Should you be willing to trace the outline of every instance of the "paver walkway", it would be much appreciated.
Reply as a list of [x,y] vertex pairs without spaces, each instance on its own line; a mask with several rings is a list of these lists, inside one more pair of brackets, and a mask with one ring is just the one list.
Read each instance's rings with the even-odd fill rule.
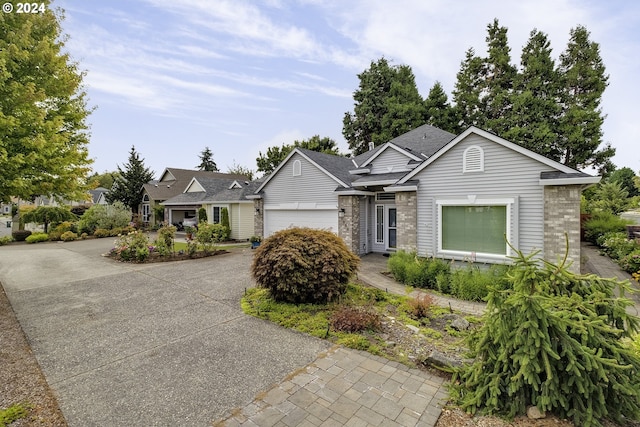
[[448,394],[442,378],[368,353],[336,346],[319,357],[316,361],[294,374],[255,399],[252,403],[236,411],[226,419],[214,424],[218,426],[234,427],[239,426],[281,427],[288,426],[434,426],[440,415],[442,406],[447,400]]

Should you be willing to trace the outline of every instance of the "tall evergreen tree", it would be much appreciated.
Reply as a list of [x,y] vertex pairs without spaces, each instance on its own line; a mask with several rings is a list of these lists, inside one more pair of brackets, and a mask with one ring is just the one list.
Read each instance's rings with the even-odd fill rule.
[[418,91],[414,75],[410,67],[402,64],[394,69],[395,73],[394,78],[391,84],[388,95],[385,102],[386,106],[386,111],[382,119],[381,128],[374,140],[376,145],[384,143],[425,123],[426,110],[423,99]]
[[446,131],[453,133],[458,133],[460,131],[454,109],[449,102],[446,94],[440,82],[436,81],[429,93],[424,103],[426,111],[426,123]]
[[488,34],[486,40],[488,48],[488,55],[483,62],[481,85],[481,100],[486,116],[485,128],[501,136],[509,129],[508,117],[511,113],[512,103],[511,104],[513,83],[517,70],[511,63],[510,49],[508,45],[507,28],[499,25],[498,19],[494,19],[493,23],[488,26]]
[[481,74],[483,67],[483,60],[476,55],[473,48],[469,48],[465,53],[465,58],[461,63],[460,71],[457,74],[457,78],[453,92],[453,98],[455,105],[455,114],[458,119],[458,129],[463,130],[470,126],[476,126],[484,129],[486,122],[486,115],[481,102],[481,94],[483,87]]
[[546,34],[534,29],[522,51],[520,72],[515,76],[512,100],[512,111],[504,117],[508,127],[502,136],[511,141],[520,144],[526,148],[555,160],[560,160],[560,154],[556,149],[558,119],[560,111],[559,98],[559,76],[556,70],[551,54],[552,50]]
[[118,175],[115,179],[113,186],[106,194],[107,202],[111,204],[115,201],[121,201],[123,204],[131,209],[133,213],[138,213],[138,207],[142,201],[142,186],[152,180],[154,175],[152,171],[144,165],[144,160],[136,151],[134,146],[132,146],[129,156],[127,164],[122,168],[118,165]]
[[213,158],[213,154],[208,146],[199,154],[200,164],[196,167],[200,170],[217,172],[218,170],[217,166]]
[[371,63],[370,68],[358,75],[360,80],[359,89],[354,92],[354,113],[345,113],[343,121],[343,134],[348,143],[351,150],[356,155],[367,151],[369,142],[379,145],[394,137],[399,135],[424,123],[424,106],[415,83],[415,76],[408,65],[392,66],[384,57],[375,62]]
[[86,94],[82,87],[83,73],[64,51],[65,38],[61,31],[60,22],[64,17],[62,13],[51,9],[49,0],[40,1],[43,12],[30,14],[12,13],[0,13],[0,201],[7,201],[12,197],[28,199],[38,195],[52,196],[57,199],[79,200],[86,196],[86,178],[92,162],[88,155],[89,137],[87,119],[91,111],[87,106]]
[[591,166],[600,168],[601,172],[612,165],[609,159],[616,153],[609,143],[599,150],[602,143],[602,125],[604,121],[604,116],[600,107],[603,93],[608,85],[608,76],[605,72],[605,67],[600,54],[599,44],[594,42],[589,39],[590,34],[585,27],[579,26],[570,31],[570,39],[566,49],[560,56],[559,70],[561,74],[562,89],[561,94],[562,110],[559,122],[559,130],[558,149],[561,154],[563,163],[571,167],[580,168]]

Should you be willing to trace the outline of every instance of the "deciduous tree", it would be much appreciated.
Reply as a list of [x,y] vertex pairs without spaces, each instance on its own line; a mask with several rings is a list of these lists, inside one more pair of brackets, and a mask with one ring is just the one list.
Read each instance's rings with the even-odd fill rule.
[[92,161],[88,155],[89,132],[86,120],[91,110],[87,105],[87,98],[82,85],[84,74],[64,50],[65,37],[61,31],[60,22],[63,18],[62,10],[51,10],[49,0],[43,0],[44,12],[31,14],[13,13],[0,13],[0,200],[7,202],[12,196],[27,199],[40,195],[51,196],[59,200],[65,199],[78,200],[83,198],[86,190],[85,179]]
[[279,147],[277,146],[269,147],[264,155],[259,151],[259,156],[256,160],[258,168],[257,170],[265,173],[269,173],[276,169],[281,162],[285,159],[294,148],[298,147],[328,154],[339,155],[339,149],[336,143],[333,139],[326,137],[322,137],[315,135],[307,140],[297,141],[292,144],[284,144]]
[[48,224],[66,221],[74,221],[78,219],[68,208],[55,206],[40,206],[40,207],[25,213],[22,218],[23,223],[32,223],[43,224],[45,233],[48,233]]

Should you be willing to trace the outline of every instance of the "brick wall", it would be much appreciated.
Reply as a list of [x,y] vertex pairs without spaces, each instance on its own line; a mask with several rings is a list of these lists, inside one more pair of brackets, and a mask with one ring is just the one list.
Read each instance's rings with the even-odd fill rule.
[[566,249],[565,234],[567,232],[569,245],[567,263],[572,262],[568,270],[578,273],[580,272],[580,201],[581,190],[579,186],[575,185],[568,186],[544,186],[544,258],[551,262],[556,263],[564,257]]
[[[344,240],[346,245],[356,254],[360,254],[360,207],[359,196],[339,196],[338,199],[339,216],[338,220],[339,236]],[[345,213],[341,213],[343,209]]]
[[397,210],[397,250],[413,251],[417,249],[417,194],[414,190],[410,192],[397,192],[395,198],[395,202]]

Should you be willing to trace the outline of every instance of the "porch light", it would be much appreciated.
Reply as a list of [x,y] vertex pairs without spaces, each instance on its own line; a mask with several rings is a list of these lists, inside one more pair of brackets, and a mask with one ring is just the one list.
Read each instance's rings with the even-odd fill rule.
[[260,214],[260,208],[255,208],[255,214],[253,215],[257,215],[256,216]]
[[345,209],[343,208],[342,207],[339,211],[339,217],[344,217],[345,215]]

